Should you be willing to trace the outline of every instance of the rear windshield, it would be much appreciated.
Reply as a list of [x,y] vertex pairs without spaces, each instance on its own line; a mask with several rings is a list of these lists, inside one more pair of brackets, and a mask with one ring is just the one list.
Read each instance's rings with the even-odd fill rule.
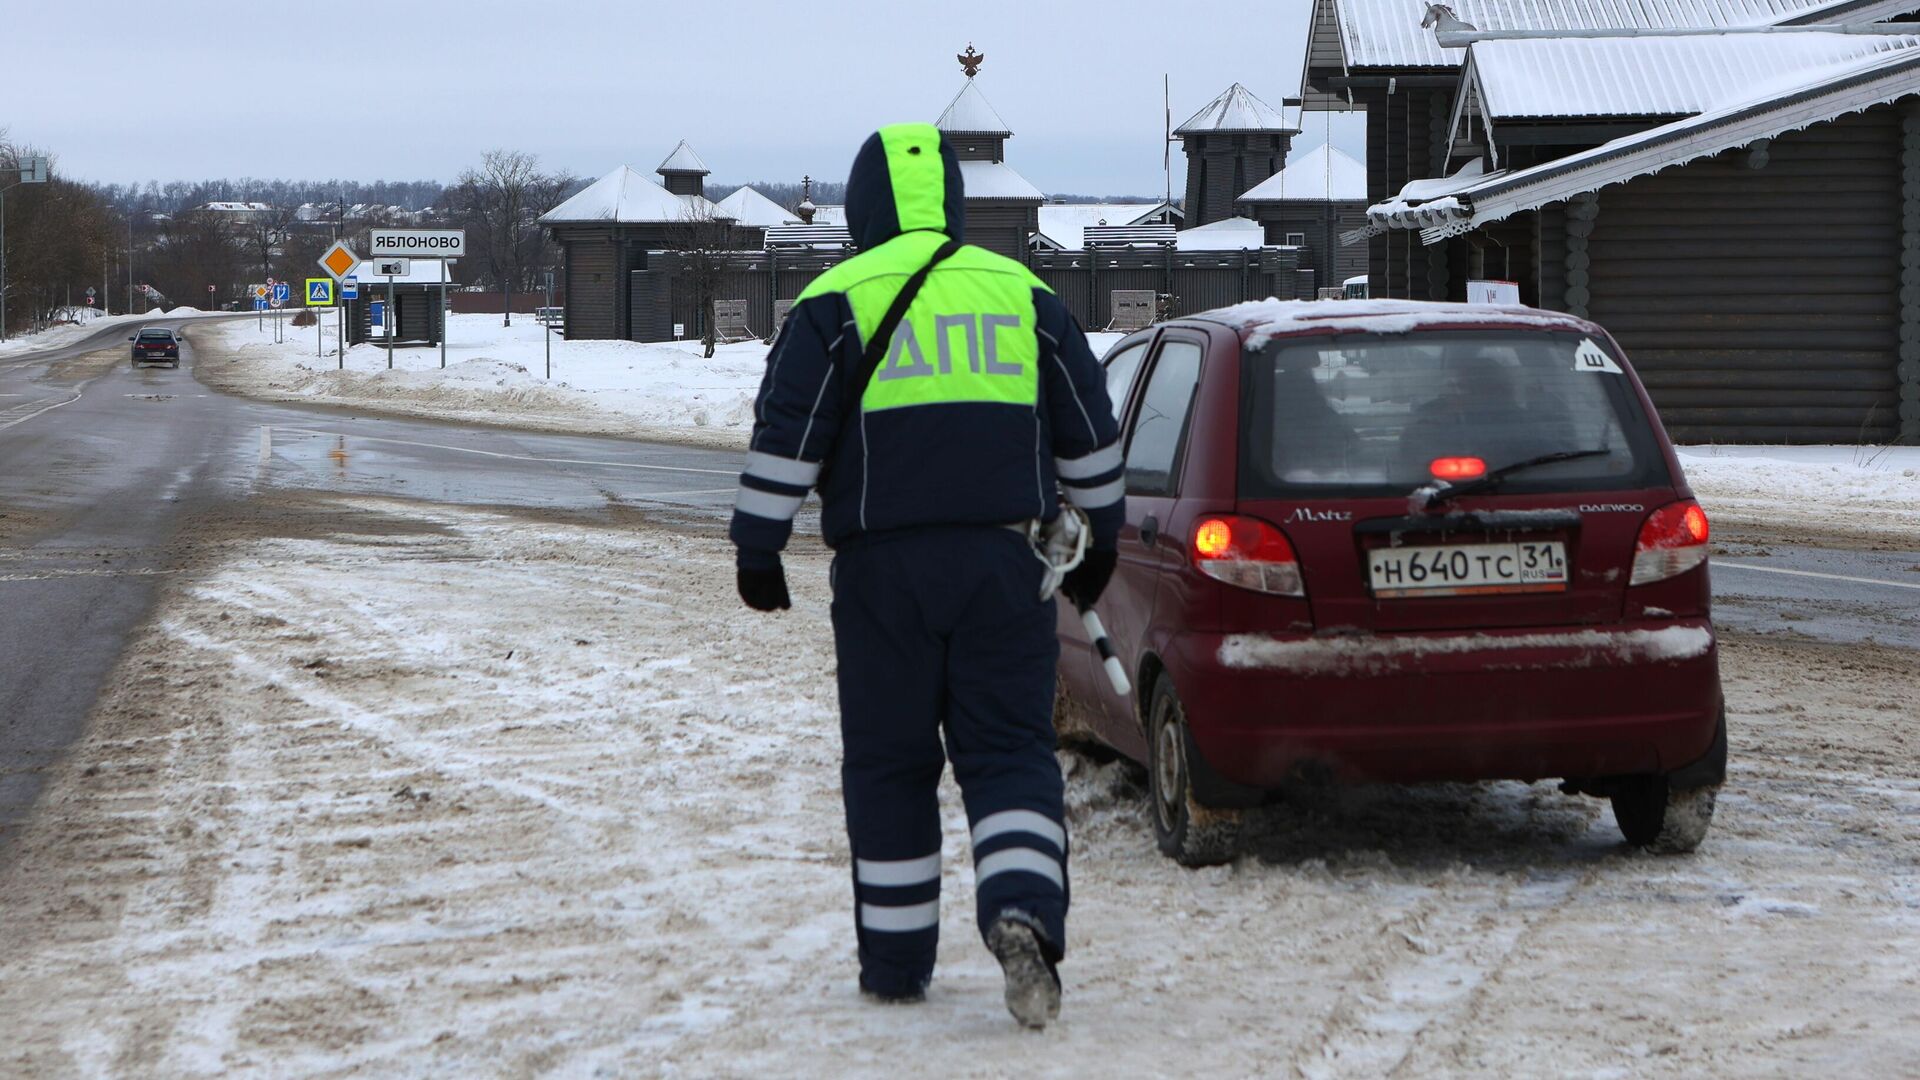
[[1243,401],[1241,492],[1250,497],[1329,493],[1333,490],[1360,495],[1402,494],[1434,482],[1439,459],[1478,458],[1488,471],[1539,455],[1564,451],[1605,450],[1600,454],[1529,469],[1501,485],[1506,492],[1644,487],[1667,483],[1667,472],[1650,424],[1616,358],[1585,335],[1534,332],[1465,331],[1279,339],[1247,355]]
[[141,341],[172,342],[172,336],[170,332],[165,330],[147,330],[140,333]]

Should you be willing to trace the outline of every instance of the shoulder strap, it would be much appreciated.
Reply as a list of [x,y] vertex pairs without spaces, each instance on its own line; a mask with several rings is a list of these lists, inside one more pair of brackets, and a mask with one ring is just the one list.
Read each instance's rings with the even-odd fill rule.
[[910,277],[896,295],[872,336],[866,343],[860,365],[849,388],[849,413],[857,410],[867,388],[890,347],[891,339],[914,299],[935,267],[958,251],[963,245],[958,239],[949,239],[935,251],[930,259]]

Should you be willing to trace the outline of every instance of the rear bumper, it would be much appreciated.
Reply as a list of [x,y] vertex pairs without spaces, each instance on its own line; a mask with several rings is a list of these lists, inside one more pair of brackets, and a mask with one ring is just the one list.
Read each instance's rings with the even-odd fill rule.
[[1182,635],[1168,655],[1196,745],[1214,773],[1235,784],[1269,788],[1314,767],[1348,780],[1415,781],[1581,777],[1673,771],[1701,759],[1713,747],[1722,702],[1711,623],[1703,619],[1595,629],[1550,628],[1500,633],[1389,635],[1336,638],[1201,634]]

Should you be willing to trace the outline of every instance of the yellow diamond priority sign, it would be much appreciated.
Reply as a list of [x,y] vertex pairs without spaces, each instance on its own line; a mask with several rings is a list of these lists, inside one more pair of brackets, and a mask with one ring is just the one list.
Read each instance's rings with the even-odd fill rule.
[[343,279],[353,272],[361,261],[351,248],[343,241],[336,241],[318,260],[320,266],[337,280]]

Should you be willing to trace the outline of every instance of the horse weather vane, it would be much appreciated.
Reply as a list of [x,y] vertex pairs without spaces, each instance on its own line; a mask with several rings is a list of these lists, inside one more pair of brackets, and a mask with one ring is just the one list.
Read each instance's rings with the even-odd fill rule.
[[976,53],[973,46],[970,42],[965,52],[955,57],[963,68],[967,78],[972,79],[977,73],[979,68],[986,58],[984,54]]

